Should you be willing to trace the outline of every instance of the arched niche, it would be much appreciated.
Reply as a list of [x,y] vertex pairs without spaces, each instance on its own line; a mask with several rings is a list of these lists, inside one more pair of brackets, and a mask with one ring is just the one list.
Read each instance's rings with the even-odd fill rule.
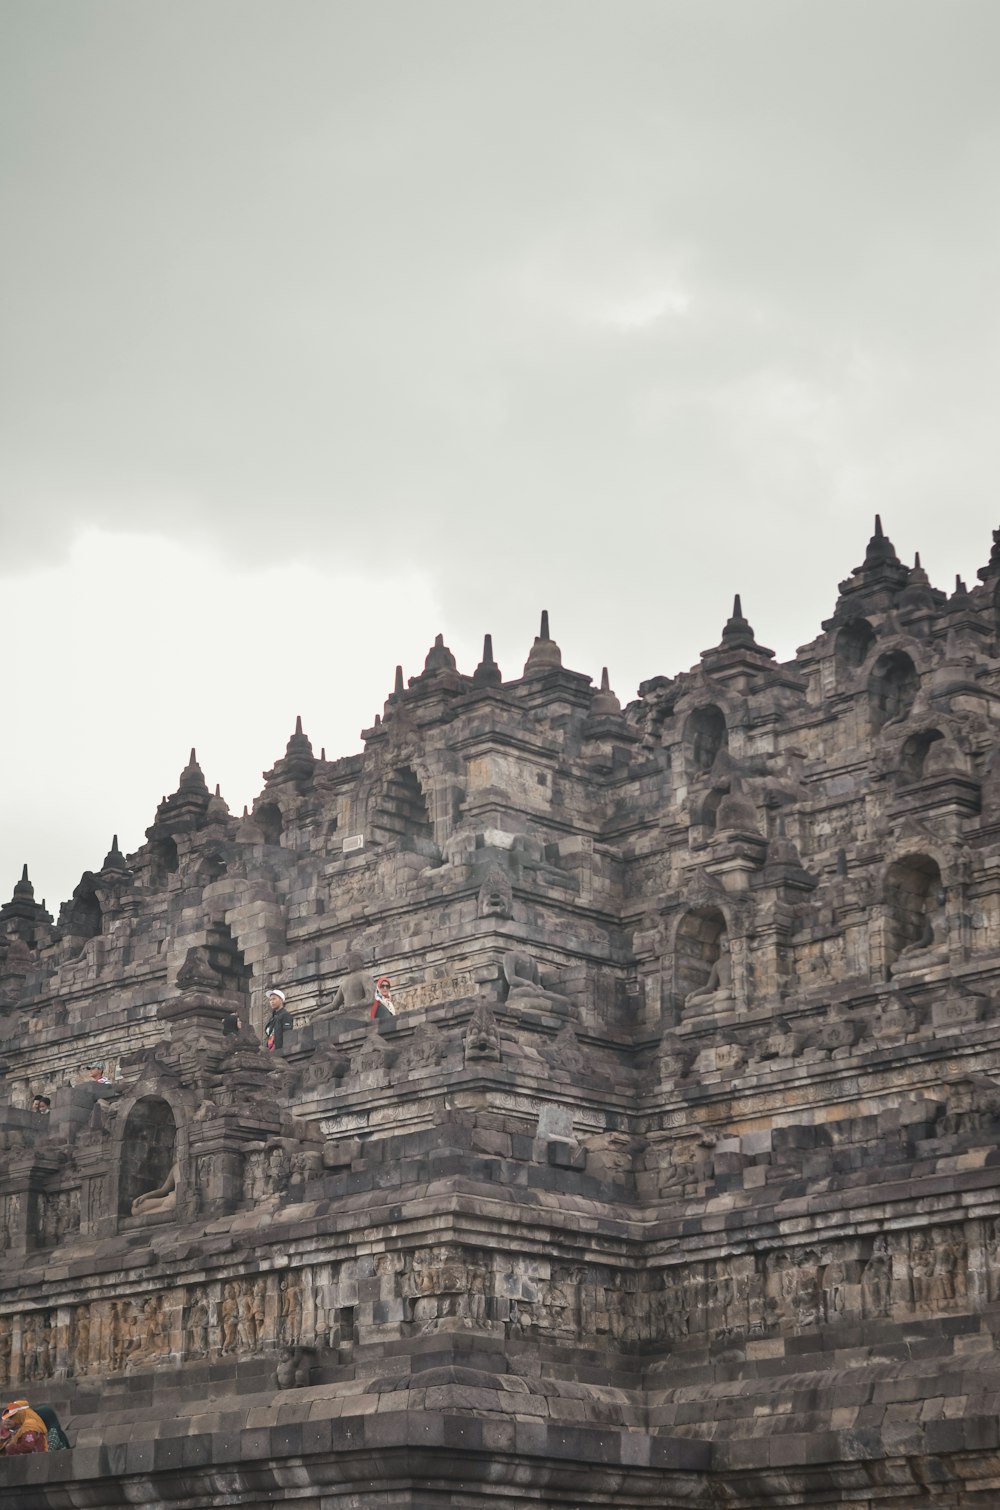
[[930,856],[916,853],[894,861],[887,869],[884,888],[888,932],[887,945],[888,958],[891,962],[908,952],[934,947],[944,947],[946,940],[934,935],[942,931],[939,917],[943,900],[942,878],[938,863]]
[[168,1102],[160,1097],[146,1096],[137,1101],[128,1114],[121,1146],[118,1188],[118,1215],[128,1217],[131,1213],[133,1201],[139,1196],[159,1188],[165,1183],[177,1155],[177,1128],[173,1112]]
[[869,680],[869,702],[873,729],[877,731],[890,721],[905,716],[912,707],[919,688],[919,674],[910,656],[900,649],[884,653],[873,665]]
[[835,647],[835,659],[839,670],[845,673],[854,672],[863,665],[876,641],[876,634],[870,623],[865,618],[855,618],[848,621],[840,630],[837,636]]
[[228,864],[223,854],[217,850],[212,850],[203,857],[198,866],[197,877],[199,884],[206,886],[215,882],[225,876],[228,870]]
[[945,738],[940,730],[926,729],[907,737],[900,751],[897,768],[897,786],[909,786],[921,781],[925,774],[924,769],[930,747]]
[[86,940],[97,937],[102,933],[103,919],[101,904],[97,894],[96,878],[88,871],[77,887],[60,920],[65,932],[75,938]]
[[280,807],[275,803],[271,802],[254,809],[253,818],[263,836],[265,844],[276,846],[280,845],[283,828],[283,819]]
[[152,880],[154,885],[165,885],[168,877],[178,871],[179,861],[177,846],[173,838],[169,836],[164,836],[153,841],[150,847]]
[[417,772],[409,765],[402,765],[391,771],[384,782],[375,804],[372,823],[373,839],[383,843],[401,842],[416,848],[434,844],[434,833],[430,812]]
[[682,1005],[688,996],[705,988],[722,950],[722,942],[726,935],[726,921],[721,911],[713,907],[701,907],[690,910],[682,918],[675,933],[674,952],[674,992],[677,1003]]
[[728,749],[728,730],[725,717],[720,708],[712,703],[693,710],[685,725],[684,742],[689,755],[691,765],[696,772],[710,771],[720,750]]

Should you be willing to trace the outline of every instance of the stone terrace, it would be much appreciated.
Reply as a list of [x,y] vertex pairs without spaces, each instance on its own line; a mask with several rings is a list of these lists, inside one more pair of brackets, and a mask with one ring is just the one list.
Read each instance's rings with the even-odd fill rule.
[[[0,1488],[17,1510],[139,1504],[166,1507],[696,1506],[993,1507],[1000,1503],[1000,1010],[1000,530],[975,586],[944,594],[897,557],[878,520],[863,562],[846,578],[820,634],[785,665],[758,642],[737,598],[718,644],[689,673],[651,678],[624,710],[608,683],[565,669],[545,615],[520,676],[504,681],[487,637],[481,664],[465,675],[439,637],[418,677],[397,679],[358,756],[328,762],[298,725],[250,811],[236,818],[192,756],[134,855],[113,846],[53,919],[35,900],[27,868],[0,914],[0,1382],[9,1394],[56,1405],[75,1443],[72,1452],[0,1462]],[[274,1055],[261,1048],[268,989],[282,987],[294,1022]],[[376,975],[391,976],[396,1018],[369,1019]],[[47,1118],[29,1109],[36,1092],[52,1097]]]

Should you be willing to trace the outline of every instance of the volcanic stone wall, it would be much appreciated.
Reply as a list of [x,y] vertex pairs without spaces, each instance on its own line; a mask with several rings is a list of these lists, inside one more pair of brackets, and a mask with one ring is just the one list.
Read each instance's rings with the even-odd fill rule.
[[[298,726],[250,811],[235,817],[192,757],[133,855],[113,847],[53,919],[35,900],[27,869],[0,913],[0,1388],[59,1408],[76,1444],[71,1453],[0,1462],[0,1485],[19,1506],[399,1506],[996,1505],[1000,1470],[1000,1152],[1000,774],[994,733],[1000,713],[1000,531],[976,587],[945,594],[900,561],[878,522],[862,563],[845,581],[820,635],[785,665],[757,641],[737,599],[720,641],[691,672],[648,680],[625,710],[607,684],[564,668],[545,616],[520,677],[504,681],[487,637],[481,664],[464,675],[439,637],[418,677],[397,680],[359,755],[328,762]],[[293,1022],[276,1054],[261,1048],[267,991],[283,989]],[[368,1010],[377,976],[388,975],[398,1015],[372,1020]]]

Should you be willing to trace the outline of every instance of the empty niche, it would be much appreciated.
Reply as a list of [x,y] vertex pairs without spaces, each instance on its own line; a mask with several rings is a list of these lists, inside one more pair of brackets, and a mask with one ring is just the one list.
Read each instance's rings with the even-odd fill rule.
[[170,1105],[162,1098],[146,1097],[139,1100],[129,1113],[122,1140],[118,1203],[118,1216],[130,1216],[133,1201],[141,1195],[160,1188],[166,1181],[176,1156],[176,1124]]
[[165,884],[169,876],[177,872],[179,864],[177,847],[173,837],[165,836],[153,841],[150,847],[151,863],[151,878],[154,885],[161,886]]
[[676,1002],[681,1005],[693,992],[705,989],[721,951],[721,944],[726,932],[725,918],[717,908],[706,907],[689,911],[681,920],[675,938],[675,967],[674,974]]
[[837,637],[835,649],[835,658],[839,670],[845,673],[852,673],[862,666],[876,641],[875,631],[866,619],[858,618],[849,621],[843,626]]
[[274,846],[280,845],[283,828],[283,820],[280,808],[274,803],[266,803],[253,811],[253,818],[263,836],[265,843]]
[[59,922],[66,933],[78,939],[89,939],[99,936],[102,931],[102,908],[96,892],[96,879],[88,872],[74,891],[72,899],[65,907]]
[[387,777],[377,801],[373,816],[373,837],[381,843],[403,842],[433,844],[433,828],[425,796],[416,772],[408,765],[397,768]]
[[227,861],[221,852],[212,850],[203,858],[198,868],[197,877],[200,884],[207,885],[214,883],[226,875],[228,868]]
[[888,955],[890,963],[906,951],[927,947],[933,943],[940,944],[945,941],[932,937],[932,915],[938,908],[942,882],[939,866],[932,858],[924,855],[915,855],[893,862],[886,873],[885,893],[888,927]]
[[873,729],[878,730],[886,723],[903,716],[912,708],[919,686],[919,675],[912,660],[904,651],[895,650],[880,656],[873,666],[869,682],[869,700]]
[[710,704],[694,710],[688,718],[685,728],[684,740],[694,771],[705,772],[710,771],[720,750],[728,748],[728,732],[725,718],[719,707]]
[[897,786],[912,785],[922,780],[928,753],[932,745],[942,740],[944,736],[939,730],[931,729],[918,732],[908,737],[901,749],[897,772]]

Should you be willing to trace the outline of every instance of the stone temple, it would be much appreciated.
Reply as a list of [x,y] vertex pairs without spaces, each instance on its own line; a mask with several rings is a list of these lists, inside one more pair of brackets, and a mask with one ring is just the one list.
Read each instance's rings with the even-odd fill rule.
[[[783,665],[758,642],[739,605],[693,671],[651,677],[624,710],[609,685],[565,668],[545,617],[521,673],[505,680],[489,646],[468,674],[439,638],[419,676],[397,682],[356,755],[329,762],[298,727],[242,819],[209,789],[194,754],[133,855],[113,846],[52,920],[24,872],[0,913],[0,1380],[6,1395],[55,1406],[74,1448],[0,1461],[0,1496],[14,1510],[121,1506],[401,1510],[405,1507],[994,1507],[1000,1505],[1000,657],[1000,530],[976,585],[946,594],[901,561],[879,525],[817,637]],[[283,989],[291,1019],[276,1053],[261,1046],[267,993]],[[376,977],[389,976],[397,1015],[370,1018]]]

